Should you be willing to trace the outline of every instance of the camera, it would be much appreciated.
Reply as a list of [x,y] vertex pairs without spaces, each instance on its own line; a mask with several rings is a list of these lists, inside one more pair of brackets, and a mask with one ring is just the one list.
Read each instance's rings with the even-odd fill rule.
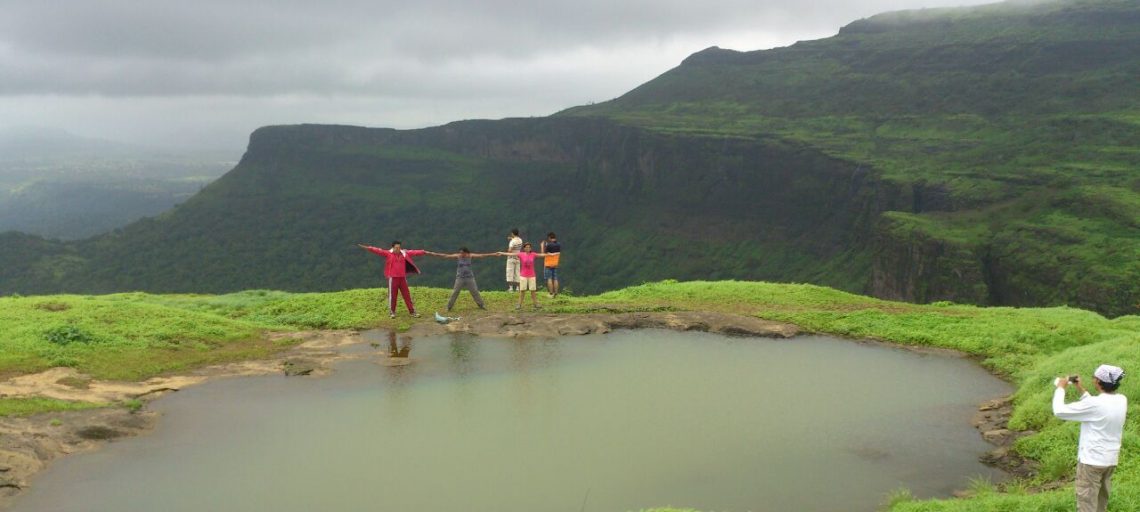
[[1078,375],[1069,375],[1068,378],[1069,382],[1075,384],[1079,383],[1080,379]]

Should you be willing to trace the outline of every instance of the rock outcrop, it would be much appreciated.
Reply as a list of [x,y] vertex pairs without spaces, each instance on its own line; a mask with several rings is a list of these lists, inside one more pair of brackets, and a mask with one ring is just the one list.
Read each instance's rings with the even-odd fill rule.
[[411,332],[418,335],[446,333],[459,333],[490,337],[507,337],[511,338],[571,336],[608,333],[616,329],[629,329],[652,328],[709,332],[729,335],[789,338],[799,333],[798,327],[791,324],[769,321],[747,316],[708,312],[676,312],[672,313],[632,313],[564,315],[520,314],[494,314],[456,321],[445,325],[431,324],[417,324]]

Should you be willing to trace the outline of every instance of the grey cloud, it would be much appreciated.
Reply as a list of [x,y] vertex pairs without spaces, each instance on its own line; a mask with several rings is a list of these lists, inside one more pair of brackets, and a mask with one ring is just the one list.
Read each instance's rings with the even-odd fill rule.
[[698,3],[691,0],[583,0],[578,2],[423,0],[250,1],[246,0],[0,0],[0,125],[58,126],[96,137],[182,144],[193,138],[240,143],[249,131],[264,124],[307,122],[344,123],[408,128],[472,117],[543,115],[577,104],[610,99],[671,68],[689,54],[712,45],[750,50],[833,34],[842,24],[886,10],[988,2],[984,0],[713,0]]
[[[577,2],[443,1],[238,2],[213,0],[194,2],[157,0],[145,2],[9,0],[0,14],[0,56],[0,94],[56,93],[61,94],[150,95],[323,93],[328,94],[405,94],[423,91],[437,81],[451,78],[423,67],[447,65],[476,67],[490,59],[509,59],[524,67],[534,58],[582,48],[614,48],[720,31],[785,32],[831,30],[854,17],[915,2],[906,0],[822,1],[812,3],[732,0],[704,3],[677,0],[616,2],[599,0]],[[361,70],[376,70],[373,77],[362,76]]]

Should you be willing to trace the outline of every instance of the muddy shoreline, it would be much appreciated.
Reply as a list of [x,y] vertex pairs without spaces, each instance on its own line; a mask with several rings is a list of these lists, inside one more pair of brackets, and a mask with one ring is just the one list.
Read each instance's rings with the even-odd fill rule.
[[[19,376],[0,383],[0,397],[41,397],[102,403],[144,403],[172,392],[216,378],[274,374],[323,376],[338,361],[376,356],[366,353],[351,353],[341,349],[365,342],[357,331],[340,330],[268,334],[270,339],[291,338],[302,340],[297,346],[272,358],[207,367],[187,374],[159,377],[136,383],[95,381],[70,368],[56,368],[37,374]],[[140,407],[121,406],[89,410],[46,413],[20,418],[0,418],[0,510],[9,509],[17,495],[34,484],[34,476],[47,469],[54,460],[67,455],[94,450],[114,440],[144,434],[156,428],[160,415]],[[665,313],[597,313],[578,315],[532,314],[491,314],[462,319],[447,324],[419,323],[400,336],[416,337],[451,334],[506,338],[543,338],[607,333],[619,329],[657,328],[684,331],[699,331],[738,336],[790,338],[802,332],[797,326],[753,317],[707,312],[673,312]],[[982,461],[1016,476],[1030,475],[1037,469],[1009,451],[1015,439],[1031,433],[1013,432],[1006,427],[1013,408],[1007,397],[982,403],[972,422],[986,441],[996,448],[981,457]],[[904,346],[875,341],[857,340],[864,343],[883,344],[909,350],[967,357],[957,351]]]

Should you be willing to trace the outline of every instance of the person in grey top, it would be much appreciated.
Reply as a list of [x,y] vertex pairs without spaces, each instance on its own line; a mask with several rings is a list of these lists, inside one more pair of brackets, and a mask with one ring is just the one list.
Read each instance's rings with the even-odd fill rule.
[[450,254],[437,253],[428,251],[426,255],[457,260],[457,267],[455,283],[447,305],[448,313],[452,310],[461,290],[467,289],[475,302],[480,309],[486,309],[477,287],[474,273],[471,265],[473,259],[486,257],[497,256],[497,254],[472,254],[467,247],[461,247],[458,253]]

